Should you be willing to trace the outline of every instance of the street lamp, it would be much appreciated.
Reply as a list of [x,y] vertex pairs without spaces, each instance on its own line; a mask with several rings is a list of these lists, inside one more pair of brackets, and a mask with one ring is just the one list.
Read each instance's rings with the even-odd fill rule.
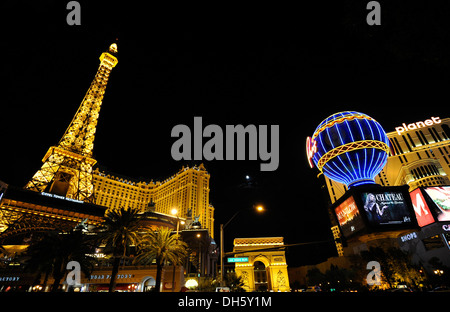
[[183,225],[185,224],[185,222],[179,218],[178,214],[178,210],[175,208],[174,207],[171,211],[171,214],[177,218],[177,227],[176,231],[177,235],[177,239],[178,241],[178,237],[180,224]]
[[434,270],[434,274],[435,274],[439,276],[443,275],[444,271],[442,270]]
[[[177,217],[177,224],[176,233],[177,237],[176,238],[176,242],[178,245],[179,233],[179,229],[180,223],[183,224],[185,223],[181,219],[181,223],[178,215],[178,211],[175,207],[171,210],[171,214]],[[175,290],[175,277],[176,265],[177,264],[173,263],[173,268],[172,287],[172,292],[176,291]]]
[[[239,213],[243,210],[240,210],[234,214],[225,224],[220,224],[220,265],[221,269],[220,276],[220,286],[224,286],[224,234],[224,229]],[[263,205],[253,205],[253,208],[259,213],[261,213],[265,211],[265,209]]]
[[202,269],[201,252],[201,234],[199,233],[197,233],[196,236],[198,240],[198,261],[197,276],[200,282],[200,278],[202,274]]

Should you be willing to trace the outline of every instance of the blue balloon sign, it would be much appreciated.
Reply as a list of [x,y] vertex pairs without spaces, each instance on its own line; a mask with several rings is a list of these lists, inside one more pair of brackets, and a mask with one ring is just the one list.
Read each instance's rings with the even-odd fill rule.
[[351,111],[347,111],[334,114],[322,121],[316,129],[312,137],[307,137],[307,154],[311,167],[314,165],[328,177],[333,180],[344,184],[349,187],[365,184],[373,184],[375,176],[382,170],[386,163],[389,152],[389,140],[385,132],[379,123],[368,115],[359,112]]

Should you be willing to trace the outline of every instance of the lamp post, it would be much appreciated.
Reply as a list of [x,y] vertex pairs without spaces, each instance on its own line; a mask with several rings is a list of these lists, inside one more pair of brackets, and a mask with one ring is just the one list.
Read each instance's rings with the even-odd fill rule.
[[176,216],[177,220],[177,226],[176,230],[177,238],[178,241],[178,237],[179,231],[180,223],[183,224],[185,223],[183,222],[185,221],[181,220],[181,223],[178,215],[178,210],[175,208],[174,207],[171,211],[171,214],[175,216]]
[[202,275],[202,271],[201,250],[201,234],[199,233],[197,233],[196,236],[198,240],[198,256],[199,261],[198,262],[197,277],[200,277]]
[[[242,211],[240,210],[234,214],[225,224],[220,224],[220,265],[221,269],[220,278],[220,286],[224,287],[224,228]],[[264,207],[261,205],[253,205],[253,208],[259,213],[261,213],[265,211]]]
[[[171,214],[177,217],[177,221],[176,236],[177,234],[176,241],[178,245],[178,238],[179,232],[180,220],[178,214],[178,210],[175,208],[174,207],[171,211]],[[173,270],[172,287],[172,292],[176,291],[175,290],[175,277],[176,265],[177,264],[173,263]],[[184,221],[181,221],[182,224],[184,224]]]

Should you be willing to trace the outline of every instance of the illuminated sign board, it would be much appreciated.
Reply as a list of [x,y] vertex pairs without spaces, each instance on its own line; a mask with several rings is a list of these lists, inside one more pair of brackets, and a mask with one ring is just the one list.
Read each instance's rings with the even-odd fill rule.
[[425,191],[430,197],[436,205],[437,210],[436,212],[438,221],[450,221],[450,186],[445,186],[443,187],[429,187],[425,188]]
[[311,137],[307,137],[306,144],[307,157],[310,167],[313,168],[314,166],[313,157],[314,155],[317,151],[317,142],[313,139]]
[[328,178],[337,182],[344,184],[349,188],[366,184],[375,184],[374,179],[386,164],[389,152],[389,140],[381,125],[372,118],[362,113],[351,111],[346,111],[331,115],[319,124],[311,138],[307,136],[306,143],[306,151],[308,162],[311,167],[314,165]]
[[0,277],[0,281],[19,281],[20,277],[18,276],[2,276],[4,277]]
[[378,191],[363,192],[360,194],[366,216],[370,225],[376,227],[390,225],[401,225],[414,224],[414,218],[412,218],[411,213],[408,208],[408,204],[403,196],[403,192],[399,191],[393,191],[382,190]]
[[[98,280],[111,279],[111,275],[109,274],[91,274],[90,276],[90,280]],[[123,279],[132,278],[136,275],[132,274],[122,274],[118,273],[116,277],[118,279]]]
[[230,263],[237,263],[248,262],[249,260],[249,258],[247,257],[236,257],[234,258],[227,258],[227,262]]
[[[335,214],[337,220],[342,234],[345,238],[355,235],[363,235],[385,231],[389,231],[401,229],[409,229],[414,230],[418,229],[417,219],[412,205],[408,186],[392,186],[384,187],[375,185],[373,186],[359,186],[349,190],[346,193],[342,198],[333,204],[332,210]],[[423,224],[430,220],[422,219]],[[427,215],[432,216],[429,210]],[[425,218],[425,213],[421,214]],[[431,222],[435,222],[432,217]],[[428,200],[427,196],[423,196]]]
[[46,197],[51,197],[59,199],[62,199],[68,201],[79,203],[84,203],[83,201],[70,198],[65,197],[60,195],[50,193],[42,192],[41,191],[41,195],[48,196]]
[[436,124],[438,124],[442,122],[439,117],[431,117],[431,119],[428,119],[424,121],[420,121],[415,123],[411,123],[407,125],[404,123],[402,123],[402,126],[396,127],[395,130],[397,131],[398,135],[406,131],[413,130],[424,127],[430,126]]
[[411,241],[409,240],[417,239],[418,237],[416,232],[412,232],[414,233],[410,233],[400,237],[401,241],[404,242]]
[[410,195],[418,224],[421,227],[425,226],[434,222],[434,218],[431,213],[429,206],[428,206],[424,197],[421,190],[420,189],[416,189],[410,193]]
[[352,196],[351,196],[334,209],[340,226],[343,234],[346,237],[350,236],[350,235],[359,231],[364,228],[364,224],[359,212],[358,208]]

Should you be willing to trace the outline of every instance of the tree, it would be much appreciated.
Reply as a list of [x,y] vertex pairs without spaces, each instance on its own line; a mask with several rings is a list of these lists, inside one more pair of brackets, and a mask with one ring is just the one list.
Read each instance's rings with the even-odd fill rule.
[[115,290],[117,276],[121,260],[124,260],[126,256],[130,246],[137,246],[141,238],[141,232],[143,229],[141,217],[138,208],[123,208],[123,207],[117,210],[108,210],[105,216],[105,222],[98,230],[98,239],[101,244],[104,244],[104,253],[112,255],[113,265],[109,287],[109,292],[114,292]]
[[168,228],[161,228],[156,231],[150,232],[143,237],[138,247],[138,253],[135,262],[150,264],[155,260],[157,269],[155,289],[156,293],[160,291],[162,273],[162,269],[165,263],[169,261],[174,265],[182,264],[188,255],[187,248],[187,244],[179,239],[179,234],[172,234],[172,231]]
[[361,256],[366,262],[373,261],[378,261],[380,264],[382,281],[383,280],[388,283],[390,288],[396,287],[400,283],[405,283],[411,286],[417,287],[424,281],[424,277],[420,273],[420,267],[412,264],[411,261],[410,256],[406,253],[397,248],[391,247],[387,251],[379,247],[370,247],[368,251],[362,251]]
[[307,275],[306,275],[309,287],[310,286],[315,286],[321,284],[325,282],[325,275],[317,268],[312,268],[307,271]]
[[342,291],[356,288],[355,282],[353,284],[354,276],[354,271],[343,268],[339,268],[338,266],[331,264],[330,268],[325,272],[325,277],[326,283],[324,283],[324,289],[329,290],[333,289],[336,291]]
[[211,277],[202,277],[204,278],[199,278],[198,285],[198,290],[204,292],[215,292],[216,288],[220,286],[220,281]]
[[432,257],[432,258],[428,260],[428,263],[431,267],[431,273],[429,276],[429,281],[432,285],[437,286],[442,286],[444,285],[449,286],[450,284],[450,268],[446,266],[436,257]]
[[92,272],[95,263],[95,259],[86,255],[92,253],[94,246],[92,239],[84,234],[82,230],[76,228],[66,233],[61,233],[58,231],[47,232],[42,238],[30,245],[24,255],[25,263],[25,271],[45,273],[44,282],[46,286],[48,278],[51,274],[54,280],[52,287],[52,292],[58,291],[61,281],[67,272],[66,267],[68,262],[73,261],[79,261],[82,272],[88,275]]
[[231,273],[226,274],[224,278],[225,285],[229,287],[231,292],[241,292],[245,291],[244,287],[243,289],[244,283],[242,279],[242,276],[236,276],[238,275],[234,272],[229,272]]

